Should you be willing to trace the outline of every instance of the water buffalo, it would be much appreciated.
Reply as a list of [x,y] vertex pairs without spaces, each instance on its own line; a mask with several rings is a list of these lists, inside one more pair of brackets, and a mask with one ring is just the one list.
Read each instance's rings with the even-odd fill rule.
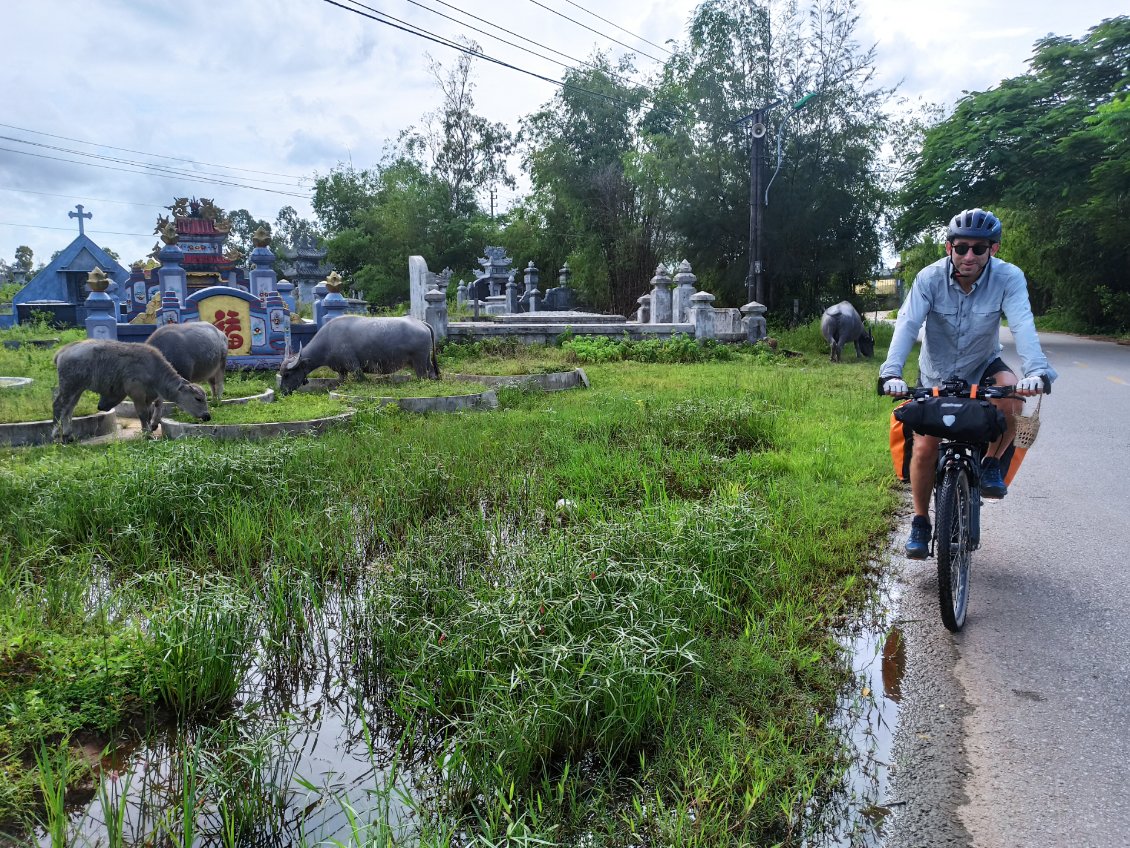
[[412,317],[366,317],[347,315],[335,318],[323,325],[298,354],[284,361],[279,372],[279,391],[285,395],[305,383],[310,372],[324,366],[336,371],[340,376],[351,374],[360,379],[364,373],[390,374],[410,365],[419,378],[439,379],[439,371],[432,328],[426,323]]
[[843,301],[824,310],[821,321],[821,333],[830,346],[830,361],[835,362],[841,361],[842,348],[849,342],[854,343],[857,354],[857,360],[861,356],[872,357],[874,350],[874,338],[855,307],[849,301]]
[[92,391],[100,395],[98,406],[99,411],[109,411],[128,396],[137,410],[143,433],[151,434],[159,422],[160,400],[164,399],[175,403],[187,413],[205,421],[211,419],[207,399],[202,389],[180,376],[158,350],[145,344],[127,343],[102,339],[86,339],[66,345],[56,353],[54,360],[58,374],[58,386],[54,392],[52,437],[69,441],[71,417],[75,406],[83,391]]
[[222,330],[212,324],[202,321],[193,321],[185,323],[168,324],[156,329],[146,342],[161,351],[176,372],[185,379],[195,383],[208,382],[211,387],[213,402],[219,402],[222,398],[228,352],[228,340]]

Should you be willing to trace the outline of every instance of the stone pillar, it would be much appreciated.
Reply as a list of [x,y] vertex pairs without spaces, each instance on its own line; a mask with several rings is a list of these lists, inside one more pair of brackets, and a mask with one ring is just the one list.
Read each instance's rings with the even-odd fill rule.
[[743,318],[742,322],[746,333],[746,340],[750,343],[755,343],[761,339],[767,337],[767,322],[764,316],[767,310],[764,305],[755,301],[751,301],[740,308]]
[[249,287],[250,293],[261,298],[276,290],[277,276],[272,267],[276,257],[268,246],[256,246],[250,253],[249,259],[252,269],[249,275]]
[[411,255],[409,259],[410,315],[420,320],[425,320],[426,301],[425,295],[429,288],[429,281],[430,273],[423,257],[418,255]]
[[565,287],[569,286],[572,274],[572,272],[569,268],[567,262],[565,262],[559,272],[558,281],[559,286]]
[[638,323],[650,323],[650,308],[652,297],[650,293],[639,297],[637,301],[639,306],[636,319]]
[[436,343],[446,339],[448,333],[448,313],[446,295],[438,289],[434,289],[425,293],[426,309],[426,322],[431,326]]
[[284,278],[276,283],[277,289],[280,296],[291,312],[297,311],[297,305],[294,293],[294,285]]
[[695,294],[697,279],[692,272],[689,262],[685,259],[679,264],[674,280],[676,287],[673,294],[673,322],[678,323],[685,323],[690,321],[691,296]]
[[161,303],[157,313],[155,322],[158,327],[168,324],[179,323],[182,303],[175,291],[170,290],[161,293]]
[[672,307],[671,288],[673,284],[667,268],[662,264],[656,267],[655,275],[652,279],[651,307],[650,324],[664,324],[672,322]]
[[511,271],[508,277],[505,294],[506,300],[506,312],[512,314],[519,312],[518,295],[518,286],[515,279],[515,272]]
[[174,291],[182,302],[186,300],[188,295],[186,272],[183,267],[184,252],[176,243],[165,245],[158,254],[158,259],[162,263],[158,271],[159,290],[163,293],[169,291]]
[[456,291],[456,299],[457,307],[462,308],[467,302],[467,286],[465,282],[461,280],[458,285]]
[[712,339],[716,337],[715,331],[714,312],[713,304],[715,297],[707,292],[698,292],[691,297],[691,321],[694,325],[695,336],[696,340]]
[[323,305],[324,299],[329,292],[325,279],[316,285],[313,289],[314,300],[313,305],[313,319],[315,324],[320,327],[323,322]]
[[532,288],[528,293],[529,313],[536,313],[542,311],[543,294],[536,288]]
[[87,285],[91,291],[83,303],[87,311],[85,325],[88,338],[117,340],[117,304],[106,292],[111,280],[99,267],[88,273]]
[[532,259],[524,271],[524,281],[523,295],[537,288],[540,281],[540,273],[539,269],[535,267]]

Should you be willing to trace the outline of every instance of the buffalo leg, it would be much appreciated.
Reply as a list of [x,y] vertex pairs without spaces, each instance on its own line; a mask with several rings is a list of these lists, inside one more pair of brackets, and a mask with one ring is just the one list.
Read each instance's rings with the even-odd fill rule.
[[55,392],[53,400],[53,421],[52,438],[67,441],[71,441],[71,420],[74,409],[83,391],[83,386],[70,386],[60,383]]

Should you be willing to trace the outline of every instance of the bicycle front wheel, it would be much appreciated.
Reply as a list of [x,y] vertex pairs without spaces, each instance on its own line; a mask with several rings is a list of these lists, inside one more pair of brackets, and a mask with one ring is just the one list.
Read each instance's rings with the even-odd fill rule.
[[936,518],[935,537],[940,609],[943,622],[947,629],[956,633],[963,626],[966,616],[971,565],[971,496],[968,476],[959,466],[945,469],[943,480],[936,492]]

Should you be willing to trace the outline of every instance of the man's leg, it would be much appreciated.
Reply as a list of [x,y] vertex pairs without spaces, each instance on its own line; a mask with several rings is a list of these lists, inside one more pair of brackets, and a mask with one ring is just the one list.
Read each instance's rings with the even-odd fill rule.
[[[991,399],[992,403],[1004,414],[1006,423],[1005,430],[1001,437],[989,445],[982,463],[980,490],[983,497],[994,499],[1000,499],[1006,495],[1007,489],[1000,466],[999,459],[1012,443],[1016,430],[1015,416],[1022,407],[1023,400],[1008,399]],[[997,386],[1016,386],[1017,376],[998,358],[989,366],[981,382]]]
[[929,519],[929,507],[932,495],[940,440],[934,437],[920,435],[916,433],[913,442],[913,450],[910,468],[910,482],[914,514],[910,536],[906,544],[906,555],[913,559],[923,559],[927,557],[931,532],[931,525]]
[[[991,401],[1004,415],[1006,420],[1006,429],[1003,435],[989,446],[985,456],[999,459],[1011,444],[1015,435],[1015,416],[1022,410],[1023,401],[1011,398],[990,399]],[[993,374],[994,381],[993,385],[1000,386],[1015,386],[1018,382],[1015,374],[1010,370],[1006,369]]]

